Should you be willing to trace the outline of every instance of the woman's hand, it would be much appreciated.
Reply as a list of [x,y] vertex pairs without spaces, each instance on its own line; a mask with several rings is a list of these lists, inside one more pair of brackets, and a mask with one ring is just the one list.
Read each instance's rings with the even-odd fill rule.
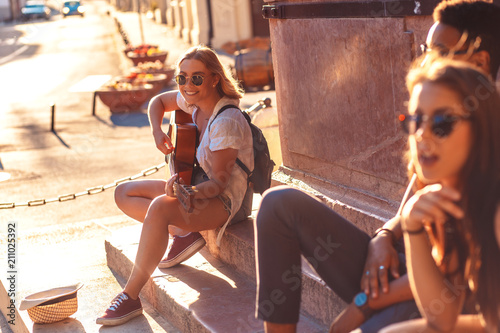
[[373,298],[377,298],[379,295],[379,285],[381,288],[383,293],[388,293],[389,289],[389,271],[394,278],[399,278],[399,259],[398,254],[392,243],[392,236],[386,232],[382,232],[371,240],[368,246],[368,251],[363,272],[364,272],[361,282],[361,289]]
[[423,227],[430,227],[431,223],[435,223],[438,230],[443,230],[443,224],[449,219],[448,214],[457,219],[463,218],[464,212],[457,204],[461,197],[459,192],[455,189],[451,187],[443,186],[440,184],[429,185],[418,191],[415,194],[406,204],[403,209],[401,222],[404,230],[413,231],[419,230]]
[[453,188],[440,185],[441,184],[435,184],[427,186],[421,190],[416,192],[414,196],[408,201],[403,210],[403,228],[410,233],[413,231],[418,233],[423,227],[427,231],[432,248],[431,253],[436,265],[438,266],[442,273],[449,273],[459,267],[455,253],[446,264],[444,261],[446,245],[445,224],[451,218],[459,219],[463,218],[464,214],[463,210],[455,203],[460,200],[460,193]]
[[162,153],[166,155],[170,154],[173,150],[174,148],[170,139],[162,130],[156,130],[158,131],[153,131],[153,135],[155,142],[156,146]]
[[168,196],[172,197],[176,197],[176,195],[174,191],[174,184],[178,176],[178,174],[174,174],[174,175],[170,177],[167,181],[165,188],[165,194]]
[[[455,188],[438,184],[429,185],[418,191],[408,201],[403,209],[401,221],[405,238],[406,256],[408,260],[407,268],[412,291],[421,313],[430,326],[441,328],[445,331],[449,331],[454,327],[457,317],[460,313],[465,298],[464,285],[464,276],[460,274],[454,275],[453,279],[444,275],[458,271],[458,256],[456,251],[452,250],[445,263],[442,256],[443,252],[439,253],[439,249],[443,249],[443,243],[433,241],[434,235],[443,240],[445,232],[444,223],[451,218],[460,219],[464,217],[464,211],[457,205],[462,196]],[[433,306],[439,297],[453,292],[455,296],[446,301],[438,313]],[[429,240],[425,235],[425,230],[429,234]]]

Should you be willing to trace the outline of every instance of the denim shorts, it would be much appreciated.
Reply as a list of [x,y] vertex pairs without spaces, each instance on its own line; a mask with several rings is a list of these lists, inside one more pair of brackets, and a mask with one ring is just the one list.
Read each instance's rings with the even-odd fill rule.
[[232,209],[231,199],[226,195],[222,193],[217,196],[217,198],[221,200],[224,206],[224,208],[228,214],[229,217],[231,214],[231,207]]
[[[209,178],[200,166],[196,167],[193,172],[192,183],[196,185],[204,182],[209,180]],[[231,215],[231,207],[232,209],[231,199],[226,195],[222,193],[217,196],[217,198],[221,200],[225,209],[229,216]]]

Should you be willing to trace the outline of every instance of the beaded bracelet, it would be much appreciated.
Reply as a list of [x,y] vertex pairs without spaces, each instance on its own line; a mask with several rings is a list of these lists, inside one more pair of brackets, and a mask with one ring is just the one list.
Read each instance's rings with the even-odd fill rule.
[[390,229],[382,227],[378,229],[377,229],[372,237],[373,238],[375,238],[379,233],[384,232],[388,232],[386,233],[390,234],[392,241],[393,244],[396,244],[396,238],[394,232]]

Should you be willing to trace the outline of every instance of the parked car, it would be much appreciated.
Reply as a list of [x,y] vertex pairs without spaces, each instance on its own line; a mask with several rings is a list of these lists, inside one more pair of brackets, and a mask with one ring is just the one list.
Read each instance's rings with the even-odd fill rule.
[[69,15],[79,15],[83,17],[85,12],[85,8],[81,3],[80,1],[76,0],[71,0],[73,1],[68,1],[64,2],[62,12],[64,17],[68,16]]
[[41,18],[48,20],[49,20],[51,15],[51,11],[49,7],[42,1],[28,1],[25,5],[21,10],[21,16],[23,20],[27,20]]

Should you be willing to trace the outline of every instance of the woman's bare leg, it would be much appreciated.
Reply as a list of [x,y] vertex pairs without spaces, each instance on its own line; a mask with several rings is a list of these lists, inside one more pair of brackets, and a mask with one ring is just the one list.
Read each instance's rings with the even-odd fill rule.
[[166,181],[162,180],[142,180],[138,181],[132,181],[120,184],[115,191],[115,201],[119,209],[123,211],[128,216],[140,222],[143,222],[149,207],[154,198],[165,194],[165,189]]
[[[427,325],[427,321],[424,319],[414,319],[416,320],[407,321],[394,324],[387,327],[380,331],[382,333],[400,333],[404,332],[411,333],[438,333],[439,331],[432,328]],[[457,319],[456,325],[453,329],[453,332],[458,333],[476,333],[485,332],[485,330],[482,326],[480,319],[478,315],[460,315]]]
[[183,236],[189,234],[189,231],[184,230],[173,225],[169,225],[168,228],[169,234],[173,236]]
[[[124,213],[140,222],[144,221],[148,209],[153,199],[161,195],[165,194],[165,188],[166,182],[162,180],[143,180],[139,181],[133,181],[120,184],[115,191],[115,201],[117,205]],[[168,229],[170,235],[177,235],[182,236],[190,233],[171,224]]]
[[138,250],[133,270],[125,287],[124,291],[134,299],[137,298],[141,290],[159,263],[168,245],[168,226],[173,225],[189,232],[214,229],[222,225],[227,220],[228,215],[221,201],[217,198],[209,199],[210,203],[195,213],[187,214],[175,198],[163,195],[154,199],[150,205],[144,221]]

